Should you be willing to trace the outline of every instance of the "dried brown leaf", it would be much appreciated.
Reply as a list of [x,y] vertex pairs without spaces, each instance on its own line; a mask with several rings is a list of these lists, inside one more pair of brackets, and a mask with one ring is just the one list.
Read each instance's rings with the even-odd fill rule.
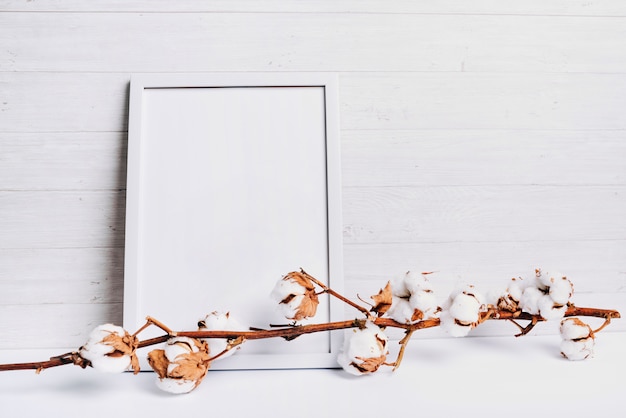
[[385,287],[378,292],[379,293],[370,297],[374,301],[374,305],[371,310],[381,316],[388,311],[392,304],[392,290],[391,283],[388,281]]

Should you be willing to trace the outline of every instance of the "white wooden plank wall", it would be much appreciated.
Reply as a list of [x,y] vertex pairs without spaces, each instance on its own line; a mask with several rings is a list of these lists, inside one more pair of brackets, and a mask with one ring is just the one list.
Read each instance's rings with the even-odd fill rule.
[[[128,84],[132,72],[323,71],[339,72],[344,198],[345,290],[349,296],[374,294],[386,281],[410,269],[439,272],[431,279],[443,290],[462,280],[486,289],[538,267],[554,267],[569,275],[576,284],[576,303],[626,309],[626,1],[612,0],[345,1],[241,1],[110,1],[0,0],[0,348],[80,346],[93,325],[122,319],[125,188]],[[504,324],[485,332],[512,333]],[[626,330],[623,320],[609,329]]]

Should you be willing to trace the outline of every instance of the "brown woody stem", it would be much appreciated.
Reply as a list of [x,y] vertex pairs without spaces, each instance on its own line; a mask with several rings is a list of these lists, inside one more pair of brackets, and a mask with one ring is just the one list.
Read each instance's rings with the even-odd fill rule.
[[301,268],[301,273],[303,274],[313,282],[323,289],[325,293],[333,296],[363,313],[369,316],[369,310],[355,303],[349,299],[338,293],[333,290],[307,273]]
[[84,368],[90,363],[85,360],[76,352],[72,352],[50,358],[49,360],[38,362],[17,363],[11,364],[0,364],[0,371],[21,370],[36,370],[36,373],[40,373],[44,369],[70,364],[75,364]]
[[401,346],[397,357],[396,360],[393,365],[393,371],[395,371],[400,365],[403,358],[405,349],[412,335],[415,330],[407,330],[405,336],[398,342]]

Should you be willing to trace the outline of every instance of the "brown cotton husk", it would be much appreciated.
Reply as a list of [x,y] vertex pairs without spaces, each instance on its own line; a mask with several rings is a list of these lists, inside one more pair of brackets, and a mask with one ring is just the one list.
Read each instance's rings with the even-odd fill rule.
[[507,295],[502,296],[498,299],[497,304],[498,309],[509,312],[516,312],[520,309],[519,306],[519,301],[513,298],[510,294],[505,294]]
[[201,346],[199,352],[192,352],[183,355],[179,355],[174,363],[178,365],[169,373],[169,377],[174,378],[179,378],[189,380],[198,381],[202,379],[208,370],[210,364],[209,360],[210,358],[208,351],[208,347],[206,342],[198,342]]
[[301,272],[294,271],[289,273],[285,276],[283,280],[291,281],[304,287],[308,290],[314,290],[315,286],[313,282],[307,277],[307,275]]
[[[315,316],[319,302],[314,283],[309,278],[304,272],[294,272],[296,271],[286,274],[283,280],[291,282],[303,287],[305,289],[303,295],[302,299],[294,315],[290,319],[298,321]],[[300,295],[292,294],[288,294],[280,303],[285,304],[289,304],[293,299]]]
[[319,301],[318,297],[314,290],[307,290],[305,294],[293,319],[296,320],[300,320],[311,317],[315,316],[317,308]]
[[375,372],[379,369],[381,365],[385,364],[386,358],[385,354],[377,357],[372,357],[366,358],[358,357],[356,358],[363,361],[358,364],[354,362],[351,364],[362,373],[371,373]]
[[392,289],[391,282],[388,281],[385,287],[378,292],[379,293],[370,297],[374,301],[374,305],[371,310],[381,316],[387,312],[390,308],[392,304]]
[[415,309],[411,318],[412,323],[413,322],[416,322],[422,320],[424,317],[424,312],[418,309]]
[[167,377],[167,370],[169,362],[165,355],[165,351],[161,349],[156,349],[149,352],[148,357],[148,362],[151,367],[157,374],[161,379]]
[[131,365],[135,374],[137,374],[140,370],[139,362],[135,352],[139,342],[138,338],[126,332],[124,336],[122,337],[115,333],[111,333],[102,340],[103,343],[112,347],[113,351],[107,355],[110,357],[130,356],[131,361]]

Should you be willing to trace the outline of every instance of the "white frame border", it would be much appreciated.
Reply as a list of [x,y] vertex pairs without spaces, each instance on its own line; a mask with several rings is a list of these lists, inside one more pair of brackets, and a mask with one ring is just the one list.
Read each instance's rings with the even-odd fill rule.
[[[253,87],[297,87],[310,86],[323,87],[325,92],[326,142],[326,174],[328,237],[328,268],[329,286],[339,292],[343,292],[343,260],[340,147],[339,134],[338,80],[337,74],[325,73],[204,73],[178,74],[135,74],[131,76],[129,110],[126,222],[124,280],[124,325],[130,332],[146,318],[139,312],[141,269],[138,260],[140,240],[139,220],[142,201],[141,190],[142,134],[144,122],[142,118],[143,92],[147,89],[170,88]],[[342,332],[334,331],[330,333],[330,351],[310,354],[277,355],[269,354],[245,354],[245,346],[235,356],[213,363],[211,368],[220,370],[240,369],[338,368],[336,357],[342,342]],[[331,296],[329,309],[330,321],[343,321],[344,305]],[[142,360],[142,371],[148,363]]]

